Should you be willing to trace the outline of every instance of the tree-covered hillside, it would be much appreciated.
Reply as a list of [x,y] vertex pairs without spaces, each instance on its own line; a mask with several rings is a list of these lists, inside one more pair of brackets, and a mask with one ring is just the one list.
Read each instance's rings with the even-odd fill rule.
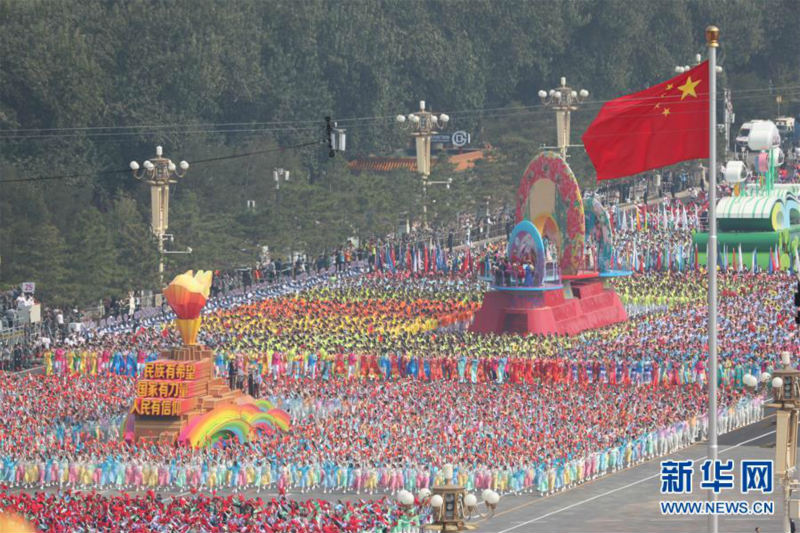
[[[194,164],[173,193],[170,222],[176,248],[193,247],[192,256],[170,256],[169,274],[188,265],[219,268],[253,263],[258,245],[270,245],[278,254],[294,245],[315,253],[349,236],[386,232],[410,208],[412,217],[419,212],[419,179],[407,172],[351,175],[342,156],[330,160],[323,145],[288,148],[322,139],[324,116],[331,115],[349,132],[346,158],[391,154],[410,145],[408,135],[395,125],[393,116],[414,110],[420,98],[453,117],[449,128],[472,131],[473,143],[495,147],[492,160],[456,177],[447,202],[441,189],[436,216],[445,220],[458,210],[473,209],[489,194],[509,201],[524,165],[540,145],[555,139],[553,112],[538,105],[537,90],[552,88],[563,75],[572,85],[591,90],[589,101],[573,117],[574,143],[605,100],[661,81],[703,49],[703,27],[713,22],[722,28],[722,86],[731,87],[738,120],[776,115],[775,94],[783,95],[782,112],[795,111],[800,81],[799,12],[796,1],[666,1],[370,0],[211,1],[0,0],[0,181],[0,242],[0,285],[33,280],[49,300],[87,302],[102,295],[153,286],[157,248],[148,233],[149,191],[125,172],[128,162],[154,156],[154,146],[162,143],[168,156]],[[291,168],[293,180],[275,196],[272,168]],[[593,179],[585,155],[576,150],[571,162],[585,184]],[[432,180],[451,176],[446,165],[438,165]],[[254,151],[251,157],[201,161]],[[246,210],[247,199],[256,201],[255,211]]]

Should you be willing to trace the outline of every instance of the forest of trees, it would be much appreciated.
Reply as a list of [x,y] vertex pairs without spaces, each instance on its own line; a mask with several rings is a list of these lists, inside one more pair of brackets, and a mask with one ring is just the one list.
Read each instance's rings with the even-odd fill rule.
[[[431,190],[441,198],[436,216],[447,221],[458,210],[474,210],[490,192],[495,200],[510,202],[522,170],[540,145],[555,141],[553,112],[538,105],[537,90],[552,88],[563,75],[573,86],[590,89],[591,98],[573,118],[574,143],[605,100],[646,87],[672,75],[674,65],[687,63],[704,48],[703,28],[711,22],[721,27],[721,85],[732,89],[737,121],[776,116],[775,95],[782,94],[782,112],[795,112],[800,86],[797,1],[659,1],[380,0],[179,0],[0,0],[0,253],[0,287],[36,280],[39,296],[53,303],[87,303],[102,296],[155,286],[156,245],[149,233],[149,190],[126,172],[128,162],[152,157],[158,143],[175,162],[186,158],[193,166],[173,190],[170,224],[177,248],[193,247],[192,256],[170,256],[168,275],[186,267],[223,268],[255,263],[259,245],[269,245],[279,256],[292,247],[316,254],[354,234],[363,238],[388,232],[404,212],[419,213],[419,180],[409,172],[351,174],[346,159],[397,153],[409,147],[409,136],[394,124],[393,116],[414,110],[420,98],[452,117],[448,129],[470,130],[474,144],[493,146],[493,157],[468,172],[455,174],[443,164],[435,167],[433,179],[455,178],[451,191]],[[326,114],[348,129],[348,152],[331,160],[322,144],[291,148],[322,139]],[[585,187],[594,180],[586,155],[575,149],[571,162]],[[275,196],[272,167],[290,168],[294,178]],[[250,157],[201,161],[254,151]],[[246,200],[256,200],[256,210],[247,211]]]

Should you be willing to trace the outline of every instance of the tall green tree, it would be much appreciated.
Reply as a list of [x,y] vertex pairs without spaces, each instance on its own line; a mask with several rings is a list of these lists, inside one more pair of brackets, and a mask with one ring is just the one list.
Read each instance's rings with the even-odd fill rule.
[[120,254],[114,244],[109,217],[105,216],[92,206],[83,210],[74,221],[67,243],[69,247],[66,263],[71,275],[67,286],[74,295],[75,301],[85,305],[102,296],[123,296],[128,288],[124,270],[119,261]]
[[148,225],[144,223],[142,215],[133,199],[121,193],[113,202],[113,208],[109,214],[109,229],[112,236],[114,248],[118,251],[118,259],[117,263],[120,287],[134,290],[144,287],[155,287],[158,281],[157,272],[158,254],[157,243]]

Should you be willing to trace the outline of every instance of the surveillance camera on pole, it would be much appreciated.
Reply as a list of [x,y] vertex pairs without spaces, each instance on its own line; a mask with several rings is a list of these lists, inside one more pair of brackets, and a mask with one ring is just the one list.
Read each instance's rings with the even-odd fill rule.
[[346,149],[346,130],[343,128],[339,128],[337,122],[331,122],[331,117],[327,116],[325,117],[326,125],[326,138],[329,151],[329,157],[333,158],[337,152],[344,152]]

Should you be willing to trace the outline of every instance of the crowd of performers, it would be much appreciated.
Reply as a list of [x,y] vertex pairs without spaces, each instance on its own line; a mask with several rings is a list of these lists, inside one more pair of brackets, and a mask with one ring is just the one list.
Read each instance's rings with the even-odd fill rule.
[[[288,533],[409,533],[419,531],[420,522],[430,511],[429,507],[421,513],[404,508],[388,497],[372,501],[350,500],[332,502],[322,499],[298,501],[281,498],[250,498],[196,494],[184,497],[164,498],[152,491],[139,495],[122,494],[109,496],[93,492],[85,493],[68,491],[55,494],[38,493],[34,494],[0,492],[0,507],[19,516],[35,516],[28,524],[13,523],[18,527],[31,526],[50,533],[72,533],[80,531],[99,531],[111,533],[189,533],[193,532]],[[24,529],[16,529],[13,533],[20,533]]]
[[[199,342],[214,348],[219,376],[257,375],[257,394],[291,413],[291,432],[265,431],[248,443],[229,441],[196,450],[173,443],[133,444],[121,441],[121,427],[144,364],[178,340],[165,324],[71,337],[43,353],[46,373],[37,375],[0,374],[0,483],[14,489],[205,491],[315,492],[380,495],[405,489],[413,492],[449,481],[472,490],[548,494],[680,448],[705,437],[706,330],[705,281],[701,271],[653,271],[614,281],[624,301],[649,307],[627,322],[572,337],[477,336],[464,330],[480,301],[485,284],[464,275],[409,276],[406,272],[333,278],[266,299],[246,298],[232,306],[214,305],[204,317]],[[769,374],[784,349],[797,356],[792,302],[793,278],[786,274],[727,273],[720,276],[720,430],[725,432],[760,418],[766,384],[753,391],[743,388],[743,374]],[[104,508],[148,507],[140,515],[150,520],[169,520],[168,504],[132,497],[124,502],[98,496],[84,506]],[[17,494],[0,497],[0,508],[21,509],[37,520],[53,523],[51,511],[25,505],[35,496]],[[358,519],[397,522],[395,503],[364,503]],[[63,492],[50,505],[75,509]],[[284,531],[274,524],[259,522],[262,531]],[[326,531],[315,517],[312,531]]]
[[[705,391],[693,386],[651,389],[596,383],[575,387],[567,383],[538,387],[490,384],[482,386],[454,383],[439,389],[419,380],[314,383],[308,380],[288,380],[274,384],[275,403],[291,412],[294,423],[291,433],[266,432],[250,443],[227,442],[222,446],[196,449],[164,443],[133,446],[120,441],[120,424],[71,426],[32,424],[31,420],[67,421],[81,405],[71,401],[42,402],[22,409],[22,418],[5,421],[0,449],[0,484],[26,488],[201,490],[228,489],[238,491],[253,489],[261,491],[386,493],[404,489],[413,491],[455,481],[470,490],[490,488],[499,492],[553,492],[687,445],[705,436],[708,418],[698,411]],[[756,420],[761,414],[762,397],[749,395],[735,388],[723,388],[719,424],[723,432]],[[25,394],[49,398],[47,383],[21,379],[7,382],[8,387],[25,388]],[[115,412],[115,399],[98,399],[98,413]],[[452,479],[444,479],[444,464],[454,465]],[[3,407],[14,401],[4,396]]]
[[[615,281],[622,301],[651,303],[655,311],[623,323],[571,337],[482,336],[462,329],[477,303],[477,283],[427,280],[412,290],[407,280],[375,276],[340,282],[337,288],[314,289],[300,295],[262,301],[207,315],[204,319],[204,342],[216,348],[215,362],[218,376],[257,375],[260,395],[268,395],[274,381],[308,378],[322,381],[355,379],[396,380],[408,378],[425,382],[447,380],[469,383],[608,383],[612,385],[676,386],[704,381],[705,310],[706,279],[701,273],[651,273]],[[740,388],[744,373],[763,374],[782,350],[795,350],[789,333],[794,328],[791,304],[791,277],[731,273],[720,277],[722,327],[719,334],[721,358],[719,382]],[[91,340],[81,346],[53,349],[44,353],[46,374],[138,374],[145,363],[158,357],[158,346],[173,341],[156,329],[137,333],[137,347],[117,336]]]
[[[254,303],[205,315],[205,341],[216,345],[222,361],[243,361],[263,373],[262,394],[292,414],[292,432],[262,435],[253,446],[229,443],[223,448],[200,451],[166,445],[134,448],[119,442],[119,429],[135,385],[135,376],[115,374],[114,355],[123,341],[119,335],[94,339],[77,348],[65,349],[64,362],[49,365],[51,375],[2,375],[3,405],[0,479],[11,485],[81,487],[101,486],[231,488],[379,492],[431,486],[448,461],[466,486],[511,491],[550,492],[702,437],[705,426],[703,404],[705,326],[701,278],[694,273],[662,274],[621,281],[620,289],[665,291],[679,285],[685,296],[671,301],[667,311],[642,315],[624,323],[571,338],[498,337],[473,335],[458,328],[458,318],[472,309],[478,289],[464,281],[412,281],[374,276],[344,281],[291,297]],[[733,427],[758,417],[761,399],[742,390],[742,375],[769,372],[780,352],[791,347],[790,277],[738,274],[721,276],[720,339],[723,428]],[[135,333],[145,361],[173,339],[156,328]],[[96,376],[93,364],[74,363],[98,360]],[[448,387],[434,385],[449,378]],[[224,374],[231,365],[217,365]],[[439,330],[441,319],[450,323]]]
[[[697,248],[691,244],[691,232],[702,230],[701,218],[707,210],[707,201],[685,203],[675,199],[655,204],[638,206],[628,210],[613,209],[611,218],[614,225],[614,268],[632,270],[641,273],[649,271],[695,271],[703,269],[698,261]],[[750,271],[750,265],[746,263],[746,269]]]

